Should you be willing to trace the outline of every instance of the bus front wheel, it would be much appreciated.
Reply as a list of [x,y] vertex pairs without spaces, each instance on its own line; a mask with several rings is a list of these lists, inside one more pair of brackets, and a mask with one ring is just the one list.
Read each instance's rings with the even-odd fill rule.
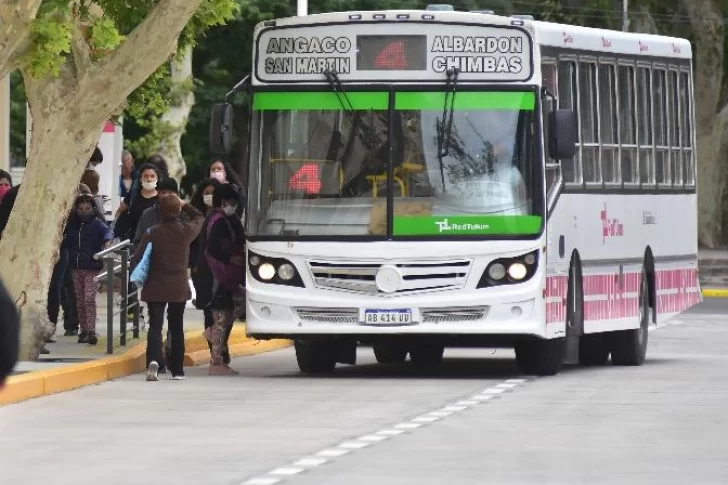
[[320,341],[312,341],[296,340],[294,344],[298,366],[301,372],[309,374],[319,374],[330,373],[334,371],[336,364],[336,350],[334,342]]
[[555,339],[540,339],[521,342],[516,345],[515,350],[517,362],[522,372],[526,374],[542,376],[551,376],[557,374],[561,369],[563,364],[566,342],[566,338],[557,338]]

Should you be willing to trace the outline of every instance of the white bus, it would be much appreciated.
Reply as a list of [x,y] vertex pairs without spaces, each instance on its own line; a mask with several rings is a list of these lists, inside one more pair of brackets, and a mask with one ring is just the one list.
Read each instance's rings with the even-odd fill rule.
[[[331,13],[266,21],[255,28],[252,73],[233,90],[246,89],[250,102],[249,140],[244,162],[249,181],[246,223],[248,260],[247,331],[253,338],[293,338],[300,370],[311,373],[331,372],[338,363],[355,364],[357,344],[371,344],[378,362],[395,364],[409,357],[416,366],[440,363],[445,346],[514,347],[519,366],[528,374],[553,375],[567,362],[588,365],[614,365],[641,365],[645,359],[649,323],[659,323],[701,301],[697,270],[697,223],[691,49],[687,40],[539,22],[526,18],[480,13],[430,10]],[[211,148],[224,152],[230,148],[231,106],[225,102],[212,108]]]

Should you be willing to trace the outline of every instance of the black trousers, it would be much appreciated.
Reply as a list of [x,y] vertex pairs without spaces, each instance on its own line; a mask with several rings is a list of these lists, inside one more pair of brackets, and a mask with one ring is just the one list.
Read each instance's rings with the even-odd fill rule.
[[76,303],[75,292],[72,279],[72,273],[67,256],[66,252],[62,250],[59,255],[59,259],[54,268],[49,288],[47,304],[47,311],[49,319],[52,323],[57,324],[58,319],[61,307],[63,310],[64,330],[78,330],[79,327]]
[[184,347],[184,335],[183,322],[185,306],[185,302],[147,302],[150,316],[149,327],[147,339],[147,367],[151,361],[155,361],[161,365],[164,361],[162,353],[162,329],[164,325],[164,318],[165,308],[168,304],[167,321],[169,330],[168,334],[171,341],[170,350],[165,361],[173,376],[184,375],[183,365],[185,348]]

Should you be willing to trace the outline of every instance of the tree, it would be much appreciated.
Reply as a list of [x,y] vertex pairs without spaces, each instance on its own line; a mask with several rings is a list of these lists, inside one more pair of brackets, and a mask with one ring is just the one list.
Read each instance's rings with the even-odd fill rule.
[[18,68],[22,71],[32,122],[32,134],[25,176],[13,213],[0,244],[3,261],[0,272],[13,298],[19,300],[23,316],[22,343],[22,358],[35,359],[47,321],[45,305],[49,280],[56,257],[65,216],[68,212],[83,170],[106,121],[127,107],[127,99],[134,91],[137,103],[152,91],[138,88],[177,50],[178,44],[189,45],[195,37],[210,26],[222,23],[232,16],[236,5],[232,0],[101,0],[94,4],[81,0],[45,0],[41,2],[10,0],[0,0],[0,78]]

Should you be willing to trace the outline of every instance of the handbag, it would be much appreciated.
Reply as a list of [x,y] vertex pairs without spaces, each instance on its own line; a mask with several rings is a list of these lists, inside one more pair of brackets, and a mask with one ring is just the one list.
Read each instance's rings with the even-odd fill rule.
[[151,264],[152,248],[152,242],[148,241],[142,257],[134,269],[130,277],[130,281],[138,287],[142,287],[145,283],[148,277]]
[[[214,278],[222,286],[229,290],[235,290],[239,285],[243,285],[245,281],[245,267],[240,267],[220,261],[213,256],[205,248],[205,258]],[[209,238],[212,228],[217,221],[225,218],[220,212],[216,212],[211,215],[207,228],[207,242],[209,245]]]

